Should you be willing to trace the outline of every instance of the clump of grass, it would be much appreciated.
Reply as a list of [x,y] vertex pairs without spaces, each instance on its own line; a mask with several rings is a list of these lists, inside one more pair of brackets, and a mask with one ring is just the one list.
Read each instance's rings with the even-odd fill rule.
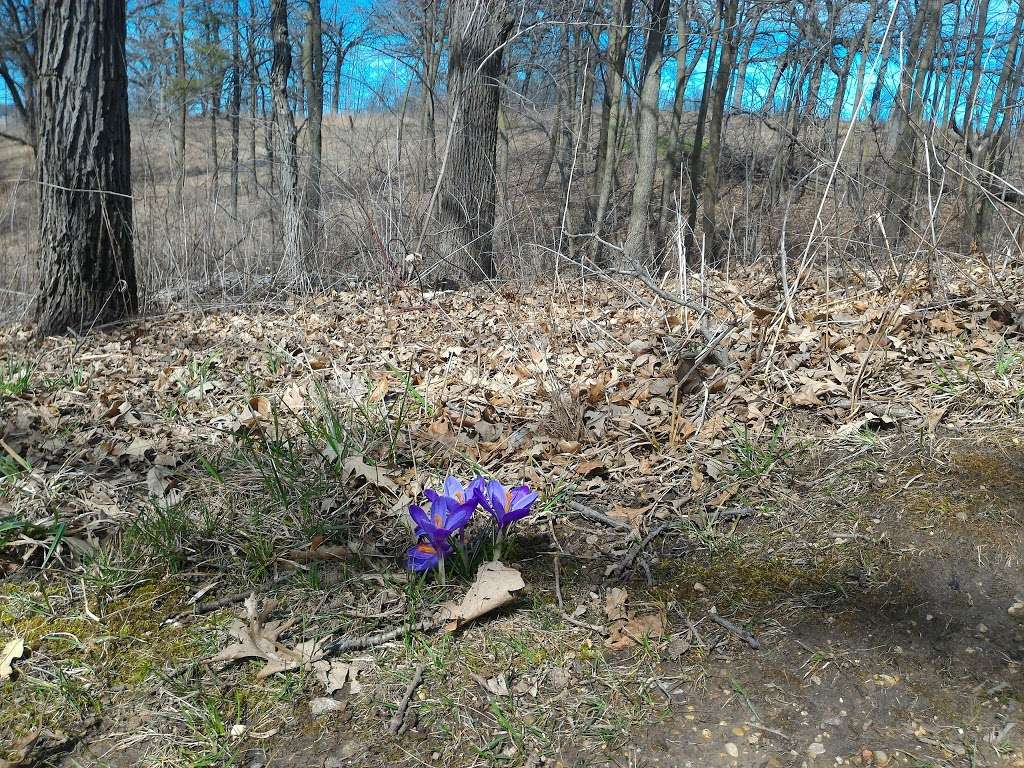
[[36,367],[34,363],[15,359],[6,359],[0,365],[0,395],[15,397],[19,396],[29,391]]

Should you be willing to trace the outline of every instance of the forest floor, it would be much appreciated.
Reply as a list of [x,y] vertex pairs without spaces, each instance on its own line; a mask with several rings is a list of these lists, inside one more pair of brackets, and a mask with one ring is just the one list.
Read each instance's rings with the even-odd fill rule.
[[[974,263],[928,280],[912,271],[901,280],[810,280],[787,319],[772,276],[756,271],[707,281],[717,324],[728,323],[728,368],[707,363],[678,383],[679,358],[702,347],[696,321],[635,282],[483,288],[457,292],[385,291],[359,286],[310,299],[218,309],[178,308],[78,339],[49,339],[39,350],[24,327],[0,329],[0,766],[786,766],[791,765],[1024,766],[1024,536],[1024,327],[1015,313],[1022,275]],[[465,478],[478,471],[541,491],[537,512],[519,526],[504,559],[526,582],[511,604],[451,631],[409,628],[463,597],[474,576],[413,579],[402,568],[411,535],[407,507],[449,472]],[[320,659],[325,643],[389,631],[393,638]]]

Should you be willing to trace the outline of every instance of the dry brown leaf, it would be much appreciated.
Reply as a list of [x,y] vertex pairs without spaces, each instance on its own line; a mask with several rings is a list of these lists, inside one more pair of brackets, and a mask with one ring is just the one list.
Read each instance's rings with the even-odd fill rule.
[[482,564],[478,571],[475,580],[459,605],[450,604],[443,609],[446,615],[445,629],[449,632],[466,623],[507,605],[515,599],[517,593],[526,586],[520,572],[497,561]]
[[343,463],[342,475],[345,480],[354,475],[364,480],[368,483],[390,491],[398,491],[398,485],[377,466],[371,466],[364,461],[363,456],[348,456]]
[[609,517],[614,519],[621,520],[636,528],[642,520],[644,516],[649,510],[650,506],[635,508],[616,505],[608,512]]
[[13,675],[13,664],[15,660],[21,658],[24,652],[24,643],[21,637],[16,637],[6,643],[2,651],[0,651],[0,681],[8,679]]
[[607,467],[605,463],[598,459],[593,459],[582,463],[576,468],[576,473],[582,477],[588,477],[605,474],[607,473]]
[[606,593],[604,605],[604,610],[609,621],[613,622],[625,619],[627,615],[627,611],[628,593],[625,589],[616,587],[611,589]]
[[637,644],[644,638],[659,638],[664,635],[666,620],[665,614],[660,612],[638,616],[634,615],[627,621],[618,621],[609,627],[609,635],[605,642],[606,647],[617,650],[627,648]]

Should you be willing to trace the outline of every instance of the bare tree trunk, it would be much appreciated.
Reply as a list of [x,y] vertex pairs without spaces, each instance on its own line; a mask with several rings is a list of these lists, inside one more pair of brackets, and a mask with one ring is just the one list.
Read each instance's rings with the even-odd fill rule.
[[443,31],[438,30],[438,2],[434,0],[427,0],[422,29],[422,86],[423,90],[420,106],[420,123],[421,139],[427,142],[426,151],[421,151],[417,172],[420,188],[425,191],[429,186],[432,169],[436,166],[437,155],[436,144],[435,108],[437,82],[440,66],[441,47],[437,39],[439,34],[443,37]]
[[333,37],[334,58],[333,77],[333,85],[331,97],[331,112],[336,115],[340,113],[340,95],[342,76],[342,69],[344,65],[345,56],[343,46],[344,24],[339,24],[336,37]]
[[700,254],[696,248],[695,235],[697,223],[699,197],[698,193],[703,175],[703,148],[705,124],[712,91],[711,64],[715,61],[720,42],[720,28],[721,24],[720,13],[716,12],[715,20],[716,32],[711,39],[708,56],[709,63],[703,78],[702,98],[698,111],[690,155],[688,160],[689,180],[689,190],[687,224],[685,235],[685,247],[687,258],[691,263],[700,261]]
[[[888,243],[895,247],[902,238],[910,220],[917,159],[917,132],[923,109],[924,93],[918,93],[914,83],[922,83],[933,65],[933,56],[941,27],[940,14],[942,0],[928,0],[928,10],[920,15],[910,38],[908,49],[908,61],[904,63],[901,85],[901,103],[894,109],[896,126],[896,141],[890,164],[890,172],[887,181],[888,191],[884,226]],[[926,28],[927,34],[922,52],[921,38]]]
[[309,0],[309,13],[307,29],[308,63],[306,78],[308,105],[307,120],[308,164],[305,182],[304,230],[307,246],[318,253],[321,240],[321,185],[323,94],[323,71],[322,26],[320,0]]
[[137,286],[134,264],[130,148],[126,59],[126,0],[50,0],[42,5],[38,51],[39,97],[38,149],[40,273],[41,282],[36,311],[39,336],[81,329],[127,316],[138,309]]
[[651,8],[651,23],[646,43],[643,64],[643,81],[638,105],[639,117],[639,134],[635,152],[636,166],[630,218],[624,252],[627,263],[635,265],[644,264],[649,261],[651,254],[651,239],[650,234],[651,216],[650,205],[653,193],[657,164],[657,145],[660,84],[660,72],[663,56],[664,37],[669,7],[669,0],[655,0]]
[[661,207],[656,244],[659,249],[663,248],[672,199],[681,170],[683,147],[682,117],[684,106],[686,84],[689,76],[687,64],[689,33],[689,0],[681,0],[678,11],[676,35],[677,39],[676,66],[673,108],[668,134],[668,145],[663,166]]
[[442,230],[437,240],[437,248],[440,259],[454,266],[460,276],[475,278],[493,277],[496,273],[493,246],[493,232],[495,209],[495,170],[499,107],[501,95],[500,78],[504,48],[513,23],[504,0],[454,0],[450,6],[449,83],[448,91],[452,100],[452,122],[446,168],[441,183],[438,212]]
[[186,129],[189,83],[186,69],[185,50],[185,0],[178,0],[176,47],[176,72],[178,91],[179,112],[178,116],[177,151],[178,175],[176,189],[177,199],[180,205],[183,195],[184,183],[186,172]]
[[[210,198],[216,200],[218,197],[219,177],[218,122],[220,110],[220,99],[223,82],[223,71],[219,63],[214,61],[209,77],[207,99],[209,104],[210,154],[211,183],[210,188]],[[219,46],[219,19],[211,13],[206,19],[207,45],[211,52]]]
[[278,158],[283,222],[283,272],[290,281],[303,283],[305,273],[299,176],[297,154],[297,137],[293,111],[288,96],[287,86],[291,72],[292,54],[288,30],[288,15],[287,0],[270,0],[271,28],[273,55],[270,81],[273,101],[273,126]]
[[719,231],[716,215],[716,208],[719,195],[718,180],[718,168],[721,151],[723,118],[727,93],[732,74],[737,38],[735,28],[738,0],[722,0],[724,20],[720,33],[724,38],[724,44],[716,72],[709,129],[709,143],[704,174],[702,226],[710,247],[709,262],[716,267],[722,261],[722,235]]
[[261,87],[255,50],[255,31],[256,27],[255,10],[255,3],[250,2],[250,14],[247,29],[247,50],[249,85],[250,125],[250,151],[252,187],[249,193],[250,197],[256,195],[259,189],[259,183],[257,150],[258,118],[260,114],[260,101],[259,96]]
[[604,220],[611,197],[617,162],[620,133],[624,113],[623,98],[624,71],[633,6],[632,0],[616,0],[613,23],[608,26],[608,64],[606,68],[607,76],[605,85],[608,103],[606,126],[601,130],[604,137],[603,147],[599,147],[597,168],[594,173],[598,181],[597,204],[593,219],[594,232],[599,236],[594,240],[592,258],[600,266],[607,266],[606,252],[602,247],[598,238],[603,230]]
[[230,175],[231,197],[231,210],[232,216],[237,217],[239,188],[239,153],[240,119],[242,88],[241,80],[242,76],[240,43],[239,16],[239,0],[232,0],[232,85],[230,109],[231,133],[231,162]]

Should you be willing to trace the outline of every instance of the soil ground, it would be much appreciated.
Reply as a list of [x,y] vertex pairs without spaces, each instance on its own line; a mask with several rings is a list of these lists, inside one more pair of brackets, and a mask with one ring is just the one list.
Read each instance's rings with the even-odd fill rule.
[[[784,396],[747,378],[707,387],[676,410],[648,335],[660,332],[641,303],[610,310],[608,297],[559,317],[524,321],[475,302],[471,320],[456,295],[434,312],[363,299],[309,312],[166,317],[78,342],[54,342],[29,371],[7,360],[0,567],[0,646],[17,637],[25,646],[0,688],[0,765],[111,766],[687,766],[1024,766],[1024,622],[1024,439],[1019,416],[1022,368],[1015,334],[997,329],[1006,347],[963,335],[972,321],[994,333],[986,299],[950,310],[941,323],[893,326],[893,313],[875,313],[851,343],[868,353],[850,358],[862,399],[876,402],[893,386],[889,410],[852,411],[811,380],[824,320],[791,330],[777,348],[796,360],[784,377],[805,376]],[[409,631],[341,656],[347,675],[330,694],[309,666],[263,676],[261,659],[217,663],[248,595],[259,622],[285,621],[281,643],[358,637],[413,624],[465,592],[473,575],[455,572],[447,584],[403,573],[407,504],[448,470],[466,476],[473,468],[526,480],[543,492],[541,507],[520,526],[503,560],[519,569],[527,586],[513,604],[453,632]],[[586,352],[614,332],[586,331],[611,312],[626,318],[620,358]],[[357,403],[348,411],[319,401],[310,382],[328,383]],[[388,727],[419,664],[425,670],[395,737]],[[927,367],[876,365],[871,354],[919,354],[931,355]],[[355,340],[325,370],[322,352],[345,332]],[[833,343],[828,372],[842,382],[842,354]],[[552,374],[524,385],[526,365]],[[7,351],[30,348],[14,328]],[[541,326],[550,348],[520,331]],[[713,418],[728,411],[749,430]],[[558,396],[553,381],[580,381]]]
[[[452,730],[427,715],[399,740],[381,736],[387,713],[357,705],[317,721],[285,691],[278,691],[286,710],[269,738],[200,763],[180,752],[181,763],[298,766],[547,764],[573,766],[1022,765],[1020,731],[1024,630],[1007,611],[1023,594],[1024,453],[1003,435],[941,441],[927,457],[893,437],[891,443],[828,458],[833,482],[841,476],[844,495],[818,483],[825,468],[808,462],[801,470],[791,506],[715,529],[713,551],[695,545],[692,537],[666,537],[654,550],[650,584],[641,576],[610,582],[600,577],[606,562],[562,566],[563,600],[584,602],[611,583],[628,589],[631,599],[668,608],[667,636],[684,639],[682,653],[668,640],[618,653],[601,650],[601,638],[553,616],[551,540],[539,535],[525,572],[533,585],[533,613],[507,615],[484,627],[467,629],[457,642],[477,649],[473,667],[454,666],[453,648],[434,649],[449,660],[420,689],[423,712],[443,711],[448,689],[462,689],[457,718],[476,738],[452,748]],[[54,765],[144,765],[147,742],[183,738],[172,721],[152,722],[153,711],[176,693],[172,689],[152,690],[125,711],[113,686],[102,698],[99,717]],[[431,656],[431,641],[428,637],[383,656],[377,684],[402,671],[385,666]],[[515,671],[530,684],[500,696],[466,679],[471,674],[483,680]],[[758,651],[706,618],[711,606],[755,635]],[[580,697],[602,695],[612,712],[581,717]],[[499,713],[514,708],[531,754],[519,753],[514,729]],[[496,634],[507,647],[488,652],[488,637]],[[490,740],[506,747],[487,757],[485,747]],[[508,645],[527,657],[512,662]],[[236,684],[221,679],[225,695]],[[550,715],[563,705],[574,711]]]

